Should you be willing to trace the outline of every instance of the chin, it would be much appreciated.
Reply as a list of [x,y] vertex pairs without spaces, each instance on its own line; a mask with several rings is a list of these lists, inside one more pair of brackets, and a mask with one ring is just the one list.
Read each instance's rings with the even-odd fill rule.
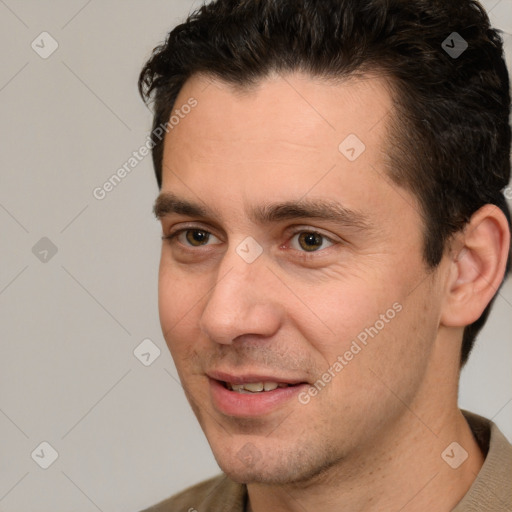
[[230,447],[213,451],[215,459],[222,470],[229,478],[238,483],[247,484],[253,483],[270,484],[283,484],[293,480],[293,475],[290,474],[290,467],[286,464],[282,454],[279,461],[268,455],[268,451],[259,448],[250,441],[239,446],[234,442]]
[[290,484],[298,481],[289,474],[284,474],[279,470],[273,471],[271,468],[255,467],[250,468],[227,464],[219,464],[222,470],[229,478],[237,483],[244,484],[254,484],[281,485]]
[[238,483],[245,484],[285,485],[302,484],[309,482],[319,477],[338,462],[325,454],[321,457],[315,457],[305,450],[291,447],[279,450],[271,447],[264,448],[248,442],[238,447],[234,442],[229,449],[214,450],[215,459],[222,470],[229,478]]

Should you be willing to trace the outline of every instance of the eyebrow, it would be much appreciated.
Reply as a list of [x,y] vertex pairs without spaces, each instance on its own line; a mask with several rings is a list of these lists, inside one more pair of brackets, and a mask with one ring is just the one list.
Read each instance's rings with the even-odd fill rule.
[[[347,226],[351,226],[363,230],[369,230],[372,226],[367,215],[360,211],[349,209],[337,202],[328,200],[308,200],[300,199],[296,201],[288,201],[276,203],[267,203],[254,207],[249,213],[250,219],[255,223],[264,225],[281,221],[305,218],[328,220]],[[179,197],[169,192],[164,192],[159,195],[154,204],[153,211],[158,220],[168,215],[175,214],[206,219],[211,219],[221,217],[216,211],[209,208],[205,205],[195,203]]]

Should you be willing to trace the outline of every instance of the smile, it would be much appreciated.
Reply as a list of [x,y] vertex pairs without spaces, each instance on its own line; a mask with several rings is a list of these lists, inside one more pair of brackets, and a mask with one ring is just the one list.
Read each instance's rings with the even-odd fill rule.
[[233,383],[225,382],[226,389],[240,393],[256,393],[267,392],[272,391],[278,388],[282,388],[289,387],[289,384],[284,383],[268,382],[261,382],[247,383],[237,384]]
[[298,394],[310,385],[304,382],[282,382],[275,378],[268,377],[259,379],[255,376],[237,377],[216,375],[215,378],[208,376],[211,404],[215,410],[225,416],[242,418],[261,417],[275,412],[298,403],[297,398]]

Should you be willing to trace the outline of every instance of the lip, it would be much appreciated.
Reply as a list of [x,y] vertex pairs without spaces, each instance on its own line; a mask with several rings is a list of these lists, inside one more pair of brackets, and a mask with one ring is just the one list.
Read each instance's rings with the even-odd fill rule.
[[[297,395],[310,385],[302,381],[267,375],[246,374],[237,376],[216,372],[208,374],[211,400],[215,409],[224,415],[242,418],[252,418],[267,415],[286,405],[290,400],[297,399]],[[240,393],[226,389],[224,382],[235,384],[254,382],[272,382],[289,384],[292,386],[259,393]]]

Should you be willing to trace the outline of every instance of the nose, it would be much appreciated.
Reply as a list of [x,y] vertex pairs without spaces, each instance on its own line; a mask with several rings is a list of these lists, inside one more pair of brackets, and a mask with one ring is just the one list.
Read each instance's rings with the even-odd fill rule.
[[271,337],[279,330],[283,308],[279,303],[275,291],[277,286],[276,277],[266,265],[264,254],[251,263],[247,263],[232,248],[224,257],[216,275],[216,279],[201,315],[199,323],[200,330],[207,335],[209,339],[220,344],[230,344],[243,336]]

